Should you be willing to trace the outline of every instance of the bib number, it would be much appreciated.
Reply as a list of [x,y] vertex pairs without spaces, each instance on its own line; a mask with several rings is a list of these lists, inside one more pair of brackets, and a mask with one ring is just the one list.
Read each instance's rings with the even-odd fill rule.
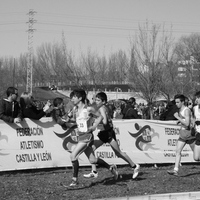
[[81,132],[87,132],[88,131],[87,122],[88,121],[82,120],[78,120],[77,122],[78,130]]

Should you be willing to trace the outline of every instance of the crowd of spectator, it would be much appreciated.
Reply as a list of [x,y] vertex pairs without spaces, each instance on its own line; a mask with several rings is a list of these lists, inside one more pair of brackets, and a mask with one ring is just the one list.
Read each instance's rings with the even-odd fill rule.
[[[1,119],[7,122],[12,122],[16,123],[20,122],[24,118],[30,118],[39,120],[41,118],[46,116],[48,117],[52,116],[54,106],[48,102],[42,102],[35,100],[32,95],[26,92],[22,93],[19,99],[19,103],[17,100],[18,96],[18,89],[13,87],[9,87],[6,92],[7,98],[2,99],[0,103],[1,103],[0,110],[0,119]],[[141,103],[137,103],[135,98],[132,97],[127,100],[122,99],[118,100],[114,100],[108,101],[107,105],[113,119],[143,119],[166,120],[176,120],[173,114],[179,111],[176,105],[174,100],[167,103],[165,102],[158,102],[151,106],[147,104]],[[188,108],[189,106],[192,110],[193,103],[187,99]],[[87,102],[94,106],[95,106],[95,101],[91,102]]]

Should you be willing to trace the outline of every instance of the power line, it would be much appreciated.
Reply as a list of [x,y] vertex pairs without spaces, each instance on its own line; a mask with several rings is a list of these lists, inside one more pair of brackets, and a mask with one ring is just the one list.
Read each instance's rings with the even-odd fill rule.
[[19,21],[15,22],[6,22],[0,23],[0,26],[11,25],[16,24],[14,25],[21,24],[25,24],[25,21]]
[[[90,16],[80,15],[71,15],[63,13],[55,13],[41,12],[37,12],[37,15],[40,16],[46,16],[59,17],[63,19],[64,19],[64,16],[67,19],[71,18],[72,19],[81,19],[81,20],[85,19],[90,20],[102,21],[106,21],[127,22],[138,22],[136,23],[143,22],[150,22],[162,24],[164,23],[165,24],[180,25],[195,26],[200,25],[200,23],[195,23],[192,21],[185,22],[181,21],[173,21],[175,22],[169,21],[165,21],[153,20],[145,19],[143,20],[139,19],[123,18],[119,18],[101,17]],[[24,13],[22,12],[8,12],[6,13],[0,13],[0,17],[2,15],[6,16],[5,15],[11,16],[12,15],[24,15]]]
[[[42,20],[36,23],[39,25],[42,25],[44,28],[44,25],[51,26],[70,27],[78,28],[93,29],[106,30],[125,31],[138,31],[138,24],[137,27],[130,27],[116,26],[104,25],[88,24],[72,23],[48,21],[42,21]],[[173,33],[200,33],[200,30],[189,30],[179,29],[175,28],[169,31]],[[78,15],[74,15],[46,13],[40,13],[40,15],[42,15],[49,16],[47,15],[54,16],[58,16],[63,18],[63,16],[69,17],[82,18],[83,16]],[[93,16],[85,16],[84,15],[85,19],[100,20],[124,20],[124,21],[128,20],[128,21],[133,19],[129,19],[109,18],[102,18],[96,17],[90,18]],[[20,24],[24,24],[23,21],[13,21],[9,22],[0,22],[0,26],[9,25],[13,25],[13,24],[17,25]],[[89,33],[90,35],[94,36],[98,36],[113,37],[111,36],[118,37],[117,35],[118,34],[100,34],[99,32],[97,33]],[[78,32],[73,32],[77,35],[83,35],[87,34],[88,36],[88,33]],[[54,33],[58,31],[59,30],[47,30],[47,33]],[[0,32],[5,32],[8,30],[0,30]],[[129,37],[127,36],[121,35],[119,37]],[[12,13],[13,14],[20,14],[18,13]],[[134,20],[132,21],[137,21],[138,23],[138,20]],[[165,30],[165,32],[170,32],[166,30]],[[66,32],[70,34],[70,32],[68,31]],[[29,33],[31,30],[32,29],[29,29]],[[6,14],[10,14],[10,13],[6,13]],[[181,23],[183,22],[179,22],[177,23]],[[192,24],[195,25],[195,23]],[[72,32],[71,32],[72,34],[74,33]],[[44,29],[43,32],[45,31]]]
[[[138,28],[120,27],[100,26],[93,25],[91,24],[87,25],[77,24],[69,24],[61,23],[45,22],[38,22],[38,24],[45,25],[62,26],[73,27],[82,28],[99,29],[111,30],[128,31],[136,31],[140,30]],[[200,31],[200,30],[189,31],[178,29],[172,29],[172,32],[181,33],[188,33],[195,32],[199,33]],[[164,31],[167,32],[171,32],[171,29],[170,31],[166,30]],[[151,31],[151,29],[150,29],[146,31]],[[159,32],[163,32],[161,29]]]
[[[90,36],[105,37],[109,37],[124,38],[130,37],[130,35],[117,34],[113,34],[99,33],[83,32],[72,31],[68,31],[64,33],[67,35],[83,35]],[[38,34],[39,33],[52,34],[61,34],[62,32],[63,31],[53,30],[49,30],[37,29]]]
[[25,15],[24,12],[7,12],[5,13],[1,12],[0,15],[10,15],[8,16],[13,15],[19,15],[20,14]]
[[[119,21],[126,22],[134,22],[135,26],[136,26],[135,22],[137,22],[137,26],[136,28],[134,27],[112,26],[108,25],[107,26],[103,25],[100,26],[99,24],[98,26],[95,24],[79,24],[62,22],[54,21],[44,21],[40,20],[38,23],[38,24],[43,25],[62,26],[72,27],[85,28],[112,30],[127,31],[137,31],[138,29],[138,23],[140,22],[144,22],[149,21],[150,23],[150,20],[140,20],[124,18],[110,18],[89,16],[73,15],[53,13],[39,13],[40,16],[45,16],[62,17],[63,20],[63,16],[67,18],[68,20],[70,16],[73,19],[83,19],[103,21],[114,21],[121,22]],[[178,21],[172,24],[171,22],[167,21],[162,22],[157,21],[157,22],[166,24],[167,23],[168,23],[173,26],[175,24],[180,24],[185,25],[198,27],[199,23],[187,22],[189,23],[182,22],[178,22]],[[0,26],[6,25],[19,24],[23,24],[23,21],[12,21],[10,22],[0,22]],[[176,28],[172,30],[174,31],[172,32],[183,33],[187,33],[196,32],[200,32],[197,30],[190,30],[192,31],[177,29]],[[0,15],[10,15],[10,14],[14,15],[18,14],[22,14],[24,13],[14,12],[12,13],[1,13]]]
[[44,16],[48,16],[61,17],[63,20],[63,17],[66,17],[66,19],[72,18],[73,19],[87,19],[91,20],[106,21],[129,22],[138,22],[151,22],[163,24],[163,23],[172,24],[178,24],[185,25],[187,24],[189,26],[194,25],[192,26],[200,25],[200,23],[188,22],[190,21],[186,22],[180,21],[176,21],[172,23],[172,21],[165,21],[151,20],[147,19],[143,20],[139,19],[123,18],[118,18],[98,17],[90,16],[76,15],[72,15],[57,13],[45,13],[39,12],[38,15]]

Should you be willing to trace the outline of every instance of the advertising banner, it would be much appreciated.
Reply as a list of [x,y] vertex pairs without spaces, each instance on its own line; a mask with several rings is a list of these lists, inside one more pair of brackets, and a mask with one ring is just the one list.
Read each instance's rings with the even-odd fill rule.
[[[37,168],[62,167],[71,166],[70,155],[71,150],[75,147],[77,139],[73,128],[65,130],[59,125],[54,122],[51,118],[43,118],[39,120],[24,119],[20,124],[6,123],[0,120],[0,171]],[[179,136],[179,126],[173,121],[168,122],[164,121],[146,120],[113,120],[114,124],[117,140],[121,150],[127,153],[134,162],[141,163],[174,163],[175,159],[175,155],[176,143]],[[96,156],[104,159],[111,164],[127,164],[125,161],[115,155],[109,144],[105,144],[95,151]],[[193,155],[190,147],[186,145],[182,153],[182,162],[193,162]],[[80,156],[79,161],[80,165],[85,166],[91,165],[84,153]],[[95,139],[98,139],[96,130],[94,134]]]

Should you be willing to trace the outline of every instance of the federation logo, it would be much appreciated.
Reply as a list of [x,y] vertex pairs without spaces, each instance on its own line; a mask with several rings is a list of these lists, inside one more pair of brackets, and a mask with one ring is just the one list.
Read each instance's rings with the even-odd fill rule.
[[137,123],[135,123],[135,129],[138,131],[134,133],[129,132],[130,135],[136,139],[135,144],[136,147],[141,151],[146,151],[150,149],[155,150],[159,149],[157,148],[153,148],[154,144],[151,144],[153,138],[155,137],[159,137],[159,134],[153,129],[148,125],[142,126],[144,127],[139,126],[139,124]]
[[[8,141],[8,137],[6,135],[2,135],[1,131],[0,133],[0,142],[2,140],[6,140],[7,143]],[[10,153],[1,153],[0,151],[0,155],[4,156],[2,155],[8,155]],[[3,150],[1,149],[0,149],[1,152]]]
[[73,125],[73,126],[69,128],[63,133],[58,133],[54,131],[54,132],[58,137],[63,139],[63,143],[62,145],[65,150],[71,153],[72,151],[73,146],[77,144],[77,135],[76,133],[77,125]]

